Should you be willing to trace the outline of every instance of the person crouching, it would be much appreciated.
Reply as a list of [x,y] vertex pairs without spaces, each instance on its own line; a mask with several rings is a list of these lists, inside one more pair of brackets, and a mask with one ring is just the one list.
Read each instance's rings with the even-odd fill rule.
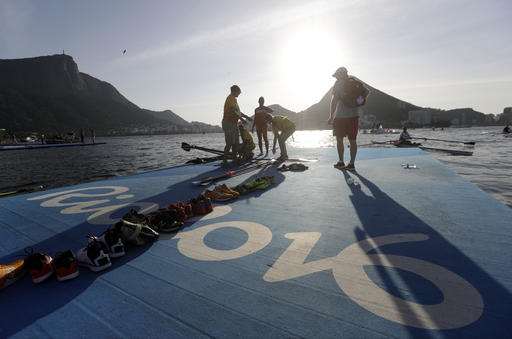
[[239,122],[238,125],[240,135],[242,139],[242,143],[239,150],[239,157],[245,161],[251,161],[254,155],[253,151],[256,147],[252,137],[248,130],[247,129],[246,130],[243,122]]
[[288,156],[285,141],[295,132],[296,128],[294,123],[286,117],[278,115],[274,116],[269,113],[265,117],[267,123],[271,124],[274,138],[272,151],[274,155],[276,151],[276,142],[279,141],[279,146],[281,150],[281,154],[278,160],[284,160],[288,159]]

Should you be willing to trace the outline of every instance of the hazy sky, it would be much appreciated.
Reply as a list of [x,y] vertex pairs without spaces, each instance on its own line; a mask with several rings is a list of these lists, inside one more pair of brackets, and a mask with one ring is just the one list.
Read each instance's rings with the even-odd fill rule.
[[156,110],[171,109],[185,119],[220,124],[224,101],[232,84],[237,84],[243,89],[238,101],[242,111],[248,114],[253,112],[259,96],[265,96],[267,105],[277,103],[294,111],[300,111],[319,101],[333,83],[331,75],[338,66],[346,66],[349,72],[388,94],[418,105],[445,109],[468,107],[486,113],[501,113],[505,106],[512,106],[512,1],[405,0],[375,1],[302,1],[296,0],[220,1],[214,0],[148,1],[48,1],[0,0],[0,59],[20,58],[60,53],[64,50],[75,59],[81,71],[112,84],[129,100],[141,107]]

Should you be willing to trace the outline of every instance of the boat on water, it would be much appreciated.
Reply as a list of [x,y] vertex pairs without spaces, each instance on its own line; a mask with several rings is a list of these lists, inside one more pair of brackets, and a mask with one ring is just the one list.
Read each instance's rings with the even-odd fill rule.
[[384,142],[372,141],[372,144],[379,145],[388,145],[401,148],[419,148],[425,151],[430,151],[447,153],[453,155],[472,156],[474,152],[470,151],[458,150],[433,147],[426,147],[421,145],[423,144],[414,142],[408,143],[401,143],[397,141],[386,141]]
[[64,147],[72,147],[93,146],[106,144],[106,142],[85,143],[77,142],[72,142],[70,143],[56,143],[44,144],[38,143],[22,144],[0,145],[0,151],[14,150],[37,149],[49,148]]
[[[187,219],[184,228],[175,233],[163,234],[153,243],[126,248],[126,255],[110,261],[112,266],[98,273],[81,266],[79,276],[62,284],[53,276],[35,285],[27,275],[0,291],[0,332],[2,337],[80,337],[86,332],[89,337],[273,337],[349,337],[353,338],[420,337],[464,338],[471,337],[506,337],[510,335],[512,295],[512,264],[508,256],[512,243],[512,210],[457,174],[419,148],[360,148],[355,172],[332,168],[338,157],[335,148],[303,149],[289,147],[289,155],[299,158],[316,158],[304,172],[277,171],[279,164],[272,164],[215,182],[233,187],[263,176],[274,176],[274,182],[267,188],[223,202],[214,202],[213,212]],[[0,265],[12,263],[15,270],[27,247],[52,255],[68,249],[75,251],[87,244],[87,235],[100,235],[132,209],[145,214],[179,201],[187,201],[203,193],[205,188],[191,184],[200,179],[220,176],[227,171],[216,162],[185,166],[0,199]]]

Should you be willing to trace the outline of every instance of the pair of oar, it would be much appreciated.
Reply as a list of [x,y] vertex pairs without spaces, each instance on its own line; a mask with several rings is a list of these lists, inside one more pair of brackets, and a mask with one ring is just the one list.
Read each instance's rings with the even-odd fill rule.
[[243,174],[255,170],[259,168],[265,167],[275,162],[275,159],[264,161],[259,161],[246,167],[235,170],[228,171],[220,175],[204,178],[197,181],[192,182],[194,185],[207,186],[217,181],[230,178],[234,176]]
[[411,139],[416,139],[425,140],[438,141],[456,143],[461,143],[467,145],[475,145],[476,142],[474,141],[466,141],[468,142],[462,141],[448,140],[442,139],[438,139],[422,137],[411,137]]
[[[202,150],[203,151],[212,153],[218,155],[224,155],[224,152],[221,150],[213,149],[199,146],[193,145],[187,144],[189,143],[182,142],[181,147],[184,150],[188,152],[192,149]],[[228,155],[229,156],[233,157],[233,153],[229,152]],[[259,159],[262,160],[266,160],[264,159]]]

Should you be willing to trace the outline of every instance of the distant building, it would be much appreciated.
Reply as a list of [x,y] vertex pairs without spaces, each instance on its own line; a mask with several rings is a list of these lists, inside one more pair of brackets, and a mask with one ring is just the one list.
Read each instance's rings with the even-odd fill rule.
[[410,122],[421,126],[426,125],[430,125],[432,122],[433,113],[437,111],[429,108],[419,109],[421,110],[409,111],[408,114],[408,121]]
[[488,124],[492,124],[496,123],[497,119],[497,118],[498,117],[493,114],[486,114],[485,117],[485,123]]
[[372,114],[363,114],[365,115],[361,115],[359,121],[359,127],[362,128],[373,128],[375,125],[377,121],[376,116]]

